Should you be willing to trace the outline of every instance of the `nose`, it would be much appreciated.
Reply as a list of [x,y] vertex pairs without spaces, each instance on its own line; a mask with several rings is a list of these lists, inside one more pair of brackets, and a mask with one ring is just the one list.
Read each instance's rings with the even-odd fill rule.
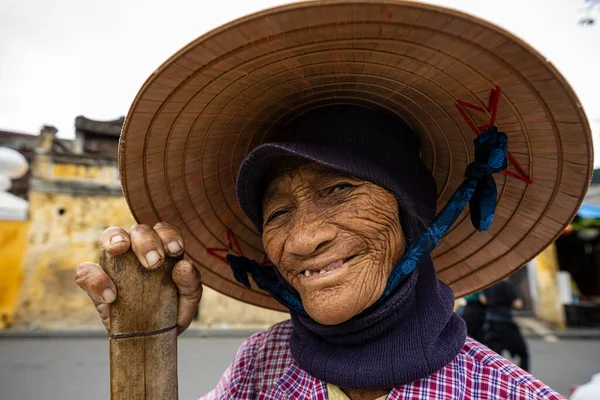
[[318,213],[305,213],[301,217],[294,218],[293,225],[290,231],[284,247],[285,251],[296,256],[307,257],[312,255],[327,244],[331,242],[337,236],[337,229],[335,225],[327,222],[323,216]]

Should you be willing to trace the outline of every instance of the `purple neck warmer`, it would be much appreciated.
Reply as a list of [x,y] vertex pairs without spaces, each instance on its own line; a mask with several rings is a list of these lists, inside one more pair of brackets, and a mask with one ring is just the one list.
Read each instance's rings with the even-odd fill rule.
[[455,358],[465,343],[466,328],[463,320],[453,312],[454,297],[450,288],[438,280],[432,260],[428,259],[420,264],[416,270],[383,302],[373,306],[354,318],[341,324],[330,326],[321,325],[310,318],[291,312],[294,331],[291,338],[291,352],[300,367],[311,375],[326,382],[342,387],[368,389],[386,389],[401,386],[426,377],[441,369]]

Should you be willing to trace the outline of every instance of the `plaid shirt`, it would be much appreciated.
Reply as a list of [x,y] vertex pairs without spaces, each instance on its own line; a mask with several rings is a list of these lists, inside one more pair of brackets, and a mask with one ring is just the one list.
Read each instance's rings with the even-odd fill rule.
[[[285,321],[250,337],[241,345],[230,367],[226,370],[216,388],[200,400],[227,399],[251,400],[298,399],[327,400],[327,390],[326,383],[308,374],[297,365],[290,352],[289,344],[292,328],[291,321]],[[475,400],[492,399],[531,400],[535,399],[562,400],[566,399],[529,374],[471,338],[467,338],[465,345],[455,359],[440,370],[426,378],[392,389],[387,400],[400,400],[423,399],[444,400],[471,399]]]

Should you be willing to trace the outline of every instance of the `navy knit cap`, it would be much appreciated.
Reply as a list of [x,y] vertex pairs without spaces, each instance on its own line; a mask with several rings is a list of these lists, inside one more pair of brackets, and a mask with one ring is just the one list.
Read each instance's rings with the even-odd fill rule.
[[386,111],[348,105],[336,105],[314,109],[295,118],[287,124],[273,142],[259,146],[249,153],[240,168],[237,180],[237,196],[240,207],[260,233],[262,229],[262,198],[265,186],[264,178],[274,162],[283,157],[294,157],[313,161],[336,170],[374,183],[393,193],[398,200],[404,233],[409,241],[419,236],[435,216],[437,191],[435,180],[420,158],[420,143],[416,135],[402,119]]

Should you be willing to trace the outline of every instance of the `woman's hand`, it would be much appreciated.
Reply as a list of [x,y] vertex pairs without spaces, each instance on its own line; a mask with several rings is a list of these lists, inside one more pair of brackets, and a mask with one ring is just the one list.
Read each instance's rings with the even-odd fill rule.
[[[131,248],[143,266],[149,269],[155,269],[161,267],[166,256],[177,257],[184,253],[183,237],[179,229],[167,223],[159,222],[153,228],[142,224],[133,226],[128,232],[118,227],[112,227],[105,230],[99,238],[103,249],[112,255],[121,255]],[[84,262],[76,268],[76,282],[91,298],[106,329],[110,328],[110,304],[115,301],[117,295],[115,285],[99,264],[88,262]],[[179,294],[177,324],[179,333],[183,332],[190,324],[195,314],[202,295],[202,287],[199,271],[188,261],[182,260],[175,265],[172,271],[172,277],[178,289]]]

